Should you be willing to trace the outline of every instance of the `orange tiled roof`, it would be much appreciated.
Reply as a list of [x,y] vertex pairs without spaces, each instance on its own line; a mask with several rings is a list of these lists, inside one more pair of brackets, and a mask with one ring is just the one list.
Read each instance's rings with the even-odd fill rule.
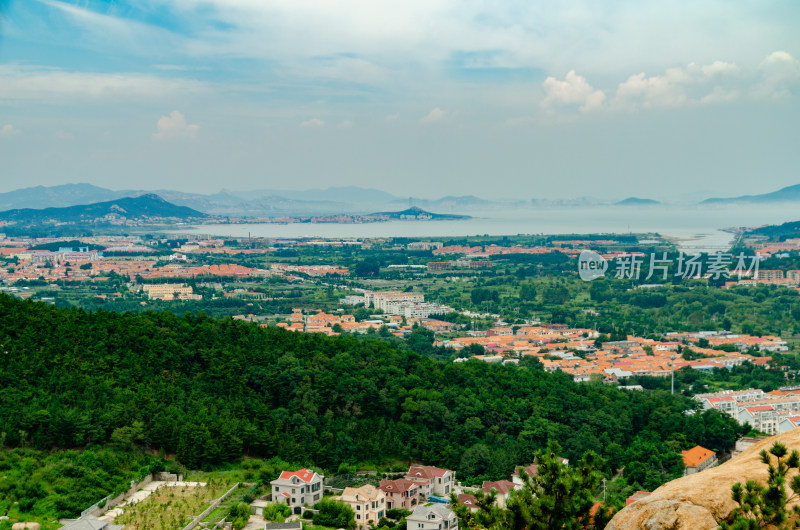
[[709,458],[713,456],[714,452],[699,445],[682,452],[682,454],[686,467],[695,467],[699,466]]

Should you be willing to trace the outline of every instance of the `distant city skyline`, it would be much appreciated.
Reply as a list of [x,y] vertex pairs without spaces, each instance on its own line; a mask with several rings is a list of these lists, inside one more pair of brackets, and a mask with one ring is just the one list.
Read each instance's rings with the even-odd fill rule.
[[158,0],[118,1],[0,0],[0,193],[30,186],[85,182],[112,189],[167,189],[203,193],[265,189],[301,190],[350,185],[383,190],[400,197],[434,198],[449,195],[474,195],[484,198],[554,199],[588,197],[610,200],[633,196],[670,201],[764,193],[800,182],[797,118],[800,114],[800,4],[789,2],[586,2],[411,0],[400,3],[365,0]]

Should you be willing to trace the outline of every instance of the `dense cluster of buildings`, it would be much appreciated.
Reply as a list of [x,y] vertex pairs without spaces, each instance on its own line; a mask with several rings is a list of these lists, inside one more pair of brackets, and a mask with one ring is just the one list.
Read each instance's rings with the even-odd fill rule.
[[289,322],[278,322],[276,326],[291,331],[311,333],[322,333],[330,336],[337,335],[343,332],[350,333],[366,333],[372,330],[379,330],[385,326],[391,334],[402,338],[412,332],[416,324],[436,333],[451,331],[455,327],[452,323],[431,319],[406,318],[398,315],[375,315],[383,318],[372,318],[358,322],[353,315],[339,312],[334,314],[327,313],[320,311],[305,313],[299,308],[295,308],[289,318]]
[[800,386],[782,388],[768,392],[758,389],[749,389],[737,391],[729,390],[696,395],[695,399],[701,402],[704,409],[715,409],[730,415],[742,424],[746,424],[758,431],[771,435],[779,434],[793,429],[800,425]]
[[[563,325],[546,325],[542,326],[504,327],[491,329],[486,332],[474,332],[466,336],[441,341],[437,344],[460,350],[472,344],[482,345],[487,354],[470,357],[489,362],[515,362],[527,355],[539,358],[547,371],[560,371],[570,374],[575,381],[588,381],[595,375],[610,383],[632,376],[669,377],[672,371],[687,367],[707,371],[741,365],[745,362],[766,365],[772,357],[725,351],[712,347],[729,344],[741,349],[757,348],[762,351],[788,351],[788,344],[779,338],[771,336],[758,337],[720,332],[679,333],[669,334],[667,342],[628,335],[627,340],[597,343],[598,333],[592,329],[568,328]],[[691,349],[693,360],[686,360],[679,353],[685,346]],[[457,362],[468,360],[462,357]],[[708,344],[704,348],[697,344]]]
[[[405,518],[410,528],[436,530],[458,530],[457,518],[445,501],[455,485],[455,475],[453,471],[438,468],[431,466],[412,466],[404,478],[396,479],[382,479],[377,487],[369,484],[359,487],[346,487],[337,499],[352,508],[356,524],[360,527],[376,526],[379,520],[385,517],[388,509],[405,509],[413,512]],[[303,468],[297,471],[283,471],[277,479],[271,481],[272,501],[288,505],[294,514],[300,514],[305,508],[313,508],[322,498],[324,490],[324,476],[310,469]],[[433,503],[420,502],[435,499],[440,502]]]

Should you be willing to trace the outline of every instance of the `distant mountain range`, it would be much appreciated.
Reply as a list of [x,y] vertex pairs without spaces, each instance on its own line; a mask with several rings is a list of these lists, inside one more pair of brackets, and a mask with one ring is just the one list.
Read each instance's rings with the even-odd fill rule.
[[710,198],[705,200],[700,204],[716,204],[739,203],[745,202],[752,203],[764,203],[793,202],[800,201],[800,184],[786,187],[774,192],[758,195],[747,195],[730,198]]
[[114,191],[84,183],[59,185],[50,187],[38,186],[20,189],[5,193],[0,193],[0,211],[29,208],[38,209],[54,207],[64,207],[118,199],[129,195],[124,192]]
[[633,197],[630,197],[616,203],[616,205],[633,206],[640,206],[655,205],[662,204],[658,201],[650,199]]
[[780,225],[769,225],[747,230],[748,234],[766,236],[772,240],[782,241],[786,239],[800,237],[800,221],[793,222],[787,222]]
[[18,224],[22,223],[30,225],[57,224],[92,224],[105,223],[114,224],[124,221],[155,224],[160,221],[188,221],[209,218],[206,214],[190,208],[173,204],[154,194],[147,194],[136,197],[128,197],[101,202],[63,207],[54,207],[39,209],[29,208],[13,209],[0,212],[0,220]]
[[0,194],[0,210],[31,208],[36,209],[72,206],[120,199],[154,193],[168,202],[217,216],[244,217],[270,217],[310,215],[357,214],[366,215],[377,210],[393,210],[404,204],[412,206],[449,211],[457,209],[489,207],[496,203],[473,196],[449,196],[438,199],[402,198],[380,190],[351,186],[304,190],[304,191],[268,189],[239,192],[224,190],[214,194],[190,193],[164,189],[151,191],[135,190],[112,190],[88,184],[82,183],[48,187],[40,186],[22,189]]
[[[230,191],[225,189],[213,194],[190,193],[166,189],[156,190],[113,190],[84,183],[48,187],[42,186],[31,187],[0,194],[0,210],[60,208],[115,200],[155,193],[164,200],[177,206],[182,206],[214,216],[245,218],[346,215],[368,215],[372,212],[395,211],[404,207],[416,207],[431,211],[461,213],[472,211],[483,212],[495,208],[533,208],[576,205],[584,206],[597,205],[644,206],[664,203],[651,199],[630,197],[615,203],[590,197],[570,200],[558,200],[513,198],[500,200],[487,200],[473,195],[447,196],[436,199],[397,196],[377,189],[348,186],[303,190],[258,189],[247,191]],[[730,198],[710,198],[700,204],[723,204],[741,202],[762,203],[800,201],[800,185],[794,185],[771,193]]]

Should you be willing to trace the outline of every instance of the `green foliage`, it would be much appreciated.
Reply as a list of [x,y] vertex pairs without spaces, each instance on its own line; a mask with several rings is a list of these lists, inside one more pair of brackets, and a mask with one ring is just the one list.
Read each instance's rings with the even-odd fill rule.
[[394,508],[386,510],[386,517],[397,521],[401,520],[410,515],[411,515],[412,511],[400,508]]
[[365,277],[378,276],[380,269],[380,262],[375,258],[370,257],[356,263],[354,269],[355,275],[359,277]]
[[536,290],[535,285],[529,282],[521,284],[519,297],[521,301],[525,301],[532,302],[536,300]]
[[49,519],[74,518],[84,509],[108,495],[125,490],[129,487],[130,480],[141,478],[152,471],[160,469],[164,465],[147,455],[134,452],[122,452],[109,449],[95,448],[83,451],[56,451],[49,453],[31,449],[0,450],[0,513],[4,513],[17,501],[15,509],[19,513]]
[[[788,497],[785,485],[789,471],[800,467],[800,454],[796,449],[790,453],[785,445],[776,442],[769,451],[761,450],[761,461],[768,466],[768,479],[766,487],[753,480],[747,481],[744,486],[739,482],[732,486],[732,498],[739,506],[731,513],[729,520],[720,525],[721,530],[748,530],[769,527],[781,530],[798,527],[796,523],[789,523],[786,504],[800,495],[800,477],[796,473],[788,484],[794,494]],[[800,517],[800,507],[794,506],[791,512],[795,518]]]
[[569,467],[560,461],[561,447],[555,442],[549,442],[547,450],[537,454],[538,473],[531,477],[521,468],[520,475],[523,481],[523,488],[512,491],[506,502],[507,509],[498,508],[495,502],[496,494],[494,490],[487,495],[480,491],[475,495],[478,511],[472,512],[468,507],[456,505],[454,494],[452,500],[461,527],[476,530],[490,528],[503,530],[598,529],[603,528],[613,512],[601,505],[594,515],[590,514],[595,503],[594,497],[602,478],[602,461],[597,454],[591,451],[587,452],[575,467]]
[[479,305],[485,302],[499,302],[499,296],[497,291],[485,288],[476,288],[471,291],[470,295],[470,299],[475,306]]
[[[202,314],[178,317],[168,312],[127,314],[62,309],[0,295],[0,342],[5,353],[0,356],[0,432],[7,433],[5,445],[46,449],[111,443],[119,447],[145,446],[173,454],[188,468],[206,468],[237,459],[244,455],[277,458],[249,471],[265,484],[290,464],[336,469],[343,462],[417,459],[456,471],[465,479],[502,479],[520,462],[527,462],[552,439],[560,440],[566,457],[574,461],[591,449],[605,458],[607,471],[640,467],[643,474],[663,481],[680,474],[679,454],[665,445],[679,433],[701,433],[704,416],[684,414],[696,404],[683,397],[661,392],[633,393],[602,385],[578,385],[566,374],[545,372],[531,362],[521,366],[441,362],[376,340],[293,333],[229,319],[214,319]],[[736,422],[727,416],[717,419],[725,434],[711,447],[724,450],[733,445]],[[411,334],[420,353],[434,349],[430,333],[419,327]]]
[[348,505],[342,502],[329,499],[323,499],[314,506],[318,511],[313,517],[313,521],[314,525],[324,526],[336,528],[344,528],[351,529],[355,527],[355,515],[353,509]]
[[555,442],[550,442],[547,450],[537,455],[538,471],[535,476],[526,476],[524,469],[519,470],[524,482],[523,489],[512,493],[508,503],[512,528],[540,529],[545,530],[555,528],[593,528],[590,512],[595,502],[594,497],[602,478],[601,470],[603,466],[602,459],[592,451],[588,451],[574,468],[562,463],[559,458],[562,448]]
[[241,530],[247,525],[250,515],[250,506],[243,501],[232,506],[231,507],[228,513],[228,518],[232,523],[233,528],[237,530]]
[[291,515],[291,508],[287,504],[281,503],[271,503],[264,508],[263,512],[263,516],[266,520],[278,523],[284,522],[286,518]]

